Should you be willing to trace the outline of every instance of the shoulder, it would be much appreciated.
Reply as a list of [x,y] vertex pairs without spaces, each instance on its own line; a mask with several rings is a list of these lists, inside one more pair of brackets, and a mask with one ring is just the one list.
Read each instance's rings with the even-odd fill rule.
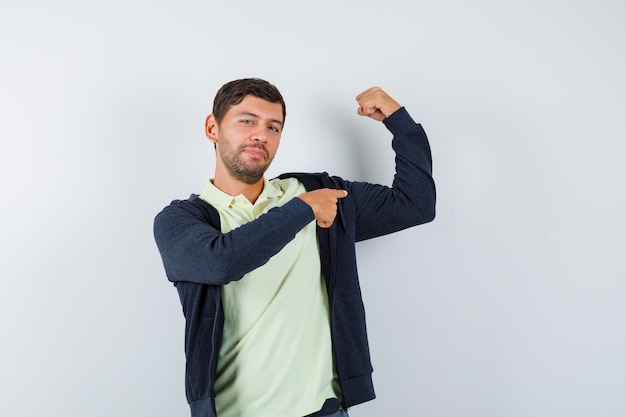
[[217,210],[210,204],[201,198],[196,194],[191,194],[189,198],[185,199],[176,199],[171,201],[169,205],[162,209],[160,213],[155,217],[184,216],[192,215],[203,221],[208,222],[215,218],[220,219]]
[[280,180],[293,179],[298,180],[309,191],[321,188],[327,188],[344,189],[345,187],[346,181],[339,177],[330,175],[326,172],[309,173],[295,172],[290,173],[285,173],[276,178]]

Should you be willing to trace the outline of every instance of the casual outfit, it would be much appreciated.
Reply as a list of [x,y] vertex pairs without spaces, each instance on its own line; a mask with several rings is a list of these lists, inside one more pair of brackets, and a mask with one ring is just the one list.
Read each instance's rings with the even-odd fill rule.
[[[215,383],[217,413],[221,417],[273,416],[276,410],[289,410],[299,417],[317,410],[326,399],[339,396],[333,385],[334,378],[328,304],[321,268],[315,221],[311,221],[295,235],[293,239],[263,265],[249,272],[243,279],[234,281],[222,287],[222,303],[225,317]],[[222,233],[226,233],[255,219],[272,209],[281,206],[307,190],[296,178],[265,180],[262,192],[252,205],[244,195],[231,196],[218,189],[209,181],[200,195],[201,199],[212,205],[220,215]]]
[[[324,396],[335,395],[344,409],[375,398],[364,311],[356,267],[355,242],[387,234],[430,221],[434,218],[435,188],[431,173],[430,146],[423,130],[402,107],[383,122],[394,136],[392,146],[396,154],[396,174],[391,187],[347,180],[324,173],[291,173],[266,182],[262,194],[254,205],[220,192],[208,184],[201,196],[193,195],[188,199],[174,201],[157,215],[153,228],[168,279],[177,287],[185,316],[186,392],[193,417],[216,417],[216,401],[221,417],[243,412],[238,408],[229,408],[239,394],[238,384],[242,384],[248,397],[242,401],[254,410],[255,401],[261,401],[267,416],[296,416],[309,414],[321,408]],[[349,195],[338,201],[338,212],[334,224],[328,229],[316,227],[313,210],[296,195],[319,188],[346,189]],[[311,371],[315,388],[308,387],[302,404],[288,404],[288,409],[279,404],[273,415],[267,408],[267,396],[281,403],[280,384],[292,384],[291,373],[300,374],[293,381],[299,385]],[[258,305],[250,306],[251,311],[233,311],[240,293],[241,288],[247,304],[258,291],[264,291]],[[282,319],[272,308],[288,305],[290,315],[312,312],[310,316]],[[287,347],[291,337],[295,337],[295,352],[282,351],[273,357],[271,342]],[[298,363],[311,355],[315,356],[313,368],[291,369],[284,363]],[[289,259],[295,256],[308,262],[311,252],[319,257],[319,262],[291,265]],[[259,338],[261,352],[254,352],[255,338]],[[259,363],[259,358],[271,358],[271,363]],[[267,278],[274,279],[267,287],[261,284]],[[290,300],[298,291],[303,299]],[[309,244],[314,233],[317,238],[314,245]],[[297,322],[307,323],[298,329]]]

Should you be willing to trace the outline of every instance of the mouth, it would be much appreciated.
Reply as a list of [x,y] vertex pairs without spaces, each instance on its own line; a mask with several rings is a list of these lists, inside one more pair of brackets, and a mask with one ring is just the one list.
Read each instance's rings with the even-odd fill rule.
[[254,146],[243,147],[242,152],[243,152],[253,157],[263,159],[267,159],[268,157],[267,151],[263,148]]

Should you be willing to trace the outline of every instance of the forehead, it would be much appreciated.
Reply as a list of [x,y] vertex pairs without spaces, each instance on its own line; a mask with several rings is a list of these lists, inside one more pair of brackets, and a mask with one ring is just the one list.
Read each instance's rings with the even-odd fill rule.
[[256,116],[263,119],[271,119],[283,123],[282,106],[280,103],[274,103],[252,95],[247,95],[240,103],[232,106],[229,109],[226,113],[227,116],[233,117],[239,114],[247,114]]

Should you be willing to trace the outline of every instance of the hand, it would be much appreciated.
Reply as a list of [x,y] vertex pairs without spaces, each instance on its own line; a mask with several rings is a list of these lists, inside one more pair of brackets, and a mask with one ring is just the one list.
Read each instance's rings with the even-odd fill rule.
[[362,116],[366,116],[378,121],[381,121],[388,117],[402,106],[398,103],[379,87],[373,87],[358,95],[356,99],[359,105],[358,114]]
[[348,193],[344,190],[331,189],[327,188],[323,188],[299,195],[298,197],[311,207],[318,225],[323,228],[329,228],[333,223],[337,213],[337,205],[338,199],[346,197]]

